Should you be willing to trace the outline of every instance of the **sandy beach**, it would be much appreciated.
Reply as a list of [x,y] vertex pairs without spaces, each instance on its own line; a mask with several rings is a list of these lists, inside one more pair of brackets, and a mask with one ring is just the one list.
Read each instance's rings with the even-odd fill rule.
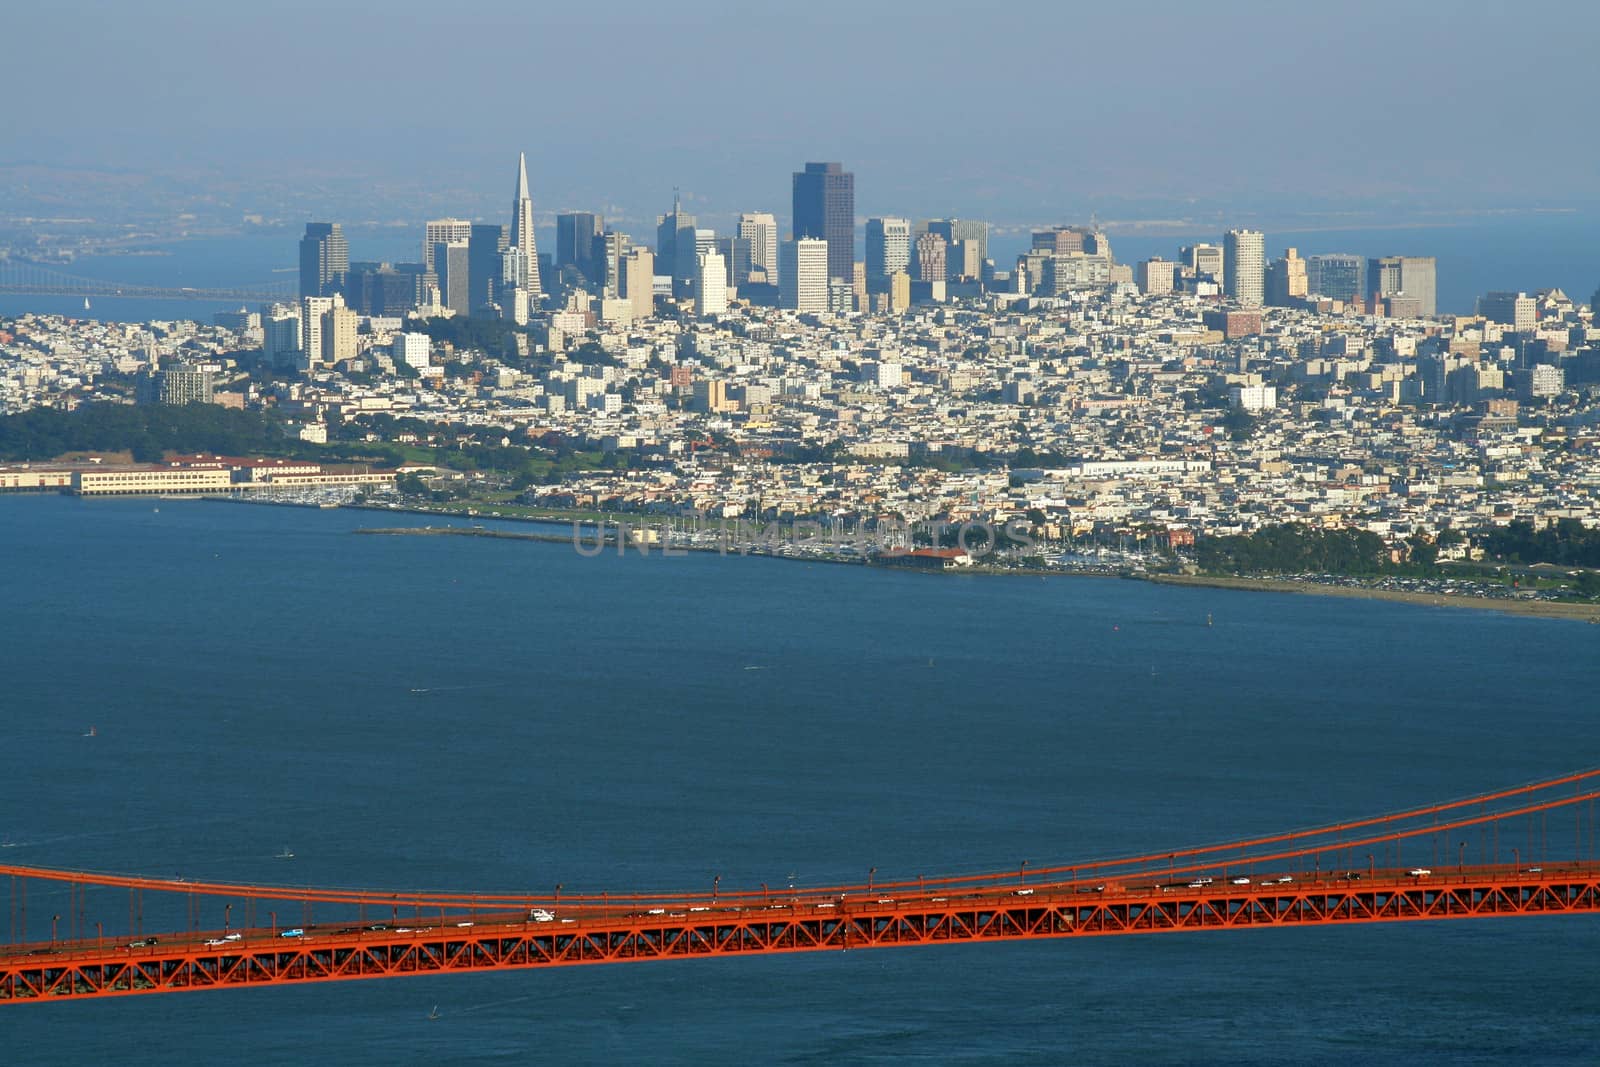
[[1419,605],[1487,610],[1519,615],[1587,621],[1600,623],[1600,603],[1567,603],[1542,600],[1497,598],[1341,586],[1263,578],[1219,577],[1158,574],[1149,576],[1148,580],[1166,584],[1363,599],[1387,600]]

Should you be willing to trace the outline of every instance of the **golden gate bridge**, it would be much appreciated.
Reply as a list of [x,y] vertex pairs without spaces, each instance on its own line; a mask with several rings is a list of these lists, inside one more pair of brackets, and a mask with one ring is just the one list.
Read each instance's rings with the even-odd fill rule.
[[298,298],[298,277],[224,288],[176,287],[129,283],[77,276],[52,267],[12,257],[0,257],[0,294],[81,297],[110,297],[156,299],[187,299],[222,302],[265,303],[282,301],[295,302]]
[[329,889],[201,882],[4,865],[0,875],[10,880],[9,937],[0,948],[0,1003],[21,1004],[214,989],[611,963],[1021,940],[1600,913],[1600,859],[1595,850],[1599,768],[1479,795],[1348,822],[1178,850],[1030,869],[1026,862],[1001,872],[879,880],[874,868],[863,883],[805,888],[788,886],[723,892],[716,877],[706,893],[550,892],[517,894]]

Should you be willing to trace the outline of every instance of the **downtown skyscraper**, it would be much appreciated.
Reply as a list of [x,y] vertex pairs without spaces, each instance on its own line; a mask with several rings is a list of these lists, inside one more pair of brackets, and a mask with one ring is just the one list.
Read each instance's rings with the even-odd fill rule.
[[851,282],[854,275],[854,176],[835,162],[807,162],[803,171],[794,173],[792,190],[793,232],[795,240],[810,238],[826,240],[828,252],[828,278]]
[[542,295],[538,257],[534,228],[534,216],[527,175],[525,153],[519,153],[519,170],[513,207],[507,264],[515,264],[514,269],[508,272],[518,276],[507,279],[513,287],[526,290],[530,303],[537,302]]
[[339,223],[307,223],[305,233],[300,243],[300,296],[305,297],[319,297],[331,295],[343,287],[349,268],[349,245]]
[[1428,318],[1436,314],[1436,284],[1437,266],[1435,257],[1385,256],[1367,260],[1365,286],[1375,302],[1402,297],[1415,303],[1414,313]]
[[865,235],[866,258],[865,263],[866,282],[869,292],[887,292],[889,279],[895,273],[908,272],[911,260],[911,225],[908,219],[893,217],[878,217],[867,220]]
[[1226,295],[1246,306],[1259,307],[1265,302],[1265,253],[1264,236],[1260,231],[1238,229],[1228,231],[1224,238],[1224,287]]
[[748,241],[749,269],[758,267],[765,271],[767,283],[776,283],[778,274],[778,260],[779,234],[777,221],[771,213],[744,213],[739,216],[737,227],[737,238]]

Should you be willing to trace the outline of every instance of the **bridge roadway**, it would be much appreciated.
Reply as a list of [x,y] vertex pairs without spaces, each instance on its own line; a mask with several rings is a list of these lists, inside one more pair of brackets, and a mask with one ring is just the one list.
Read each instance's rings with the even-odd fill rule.
[[502,897],[487,910],[462,908],[402,917],[397,903],[388,922],[329,923],[285,929],[282,924],[158,935],[115,944],[99,938],[0,947],[0,1002],[14,1003],[296,983],[671,959],[1092,936],[1600,912],[1600,861],[1569,862],[1541,867],[1464,865],[1420,873],[1399,868],[1288,873],[1252,879],[1213,877],[1167,885],[1146,875],[1137,883],[1089,880],[1027,883],[1021,873],[1005,884],[809,891],[746,893],[725,897],[612,903],[594,898],[512,904]]
[[113,282],[98,283],[86,281],[55,284],[11,283],[0,281],[0,295],[151,299],[254,303],[295,302],[297,296],[287,285],[278,288],[242,287],[219,289],[202,289],[190,287],[167,287],[121,284]]

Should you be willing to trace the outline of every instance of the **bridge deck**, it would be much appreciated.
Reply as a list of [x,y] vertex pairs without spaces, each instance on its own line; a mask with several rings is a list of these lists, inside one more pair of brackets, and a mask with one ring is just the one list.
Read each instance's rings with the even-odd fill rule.
[[271,927],[158,935],[115,946],[100,938],[0,948],[0,1001],[12,1003],[325,981],[654,960],[1051,938],[1600,912],[1600,862],[1574,862],[1551,868],[1461,867],[1417,876],[1399,869],[1278,876],[1272,880],[1204,885],[1041,883],[880,897],[870,893],[768,895],[765,902],[742,898],[665,901],[619,907],[585,901],[536,919],[525,909],[495,914],[459,913],[352,926]]

